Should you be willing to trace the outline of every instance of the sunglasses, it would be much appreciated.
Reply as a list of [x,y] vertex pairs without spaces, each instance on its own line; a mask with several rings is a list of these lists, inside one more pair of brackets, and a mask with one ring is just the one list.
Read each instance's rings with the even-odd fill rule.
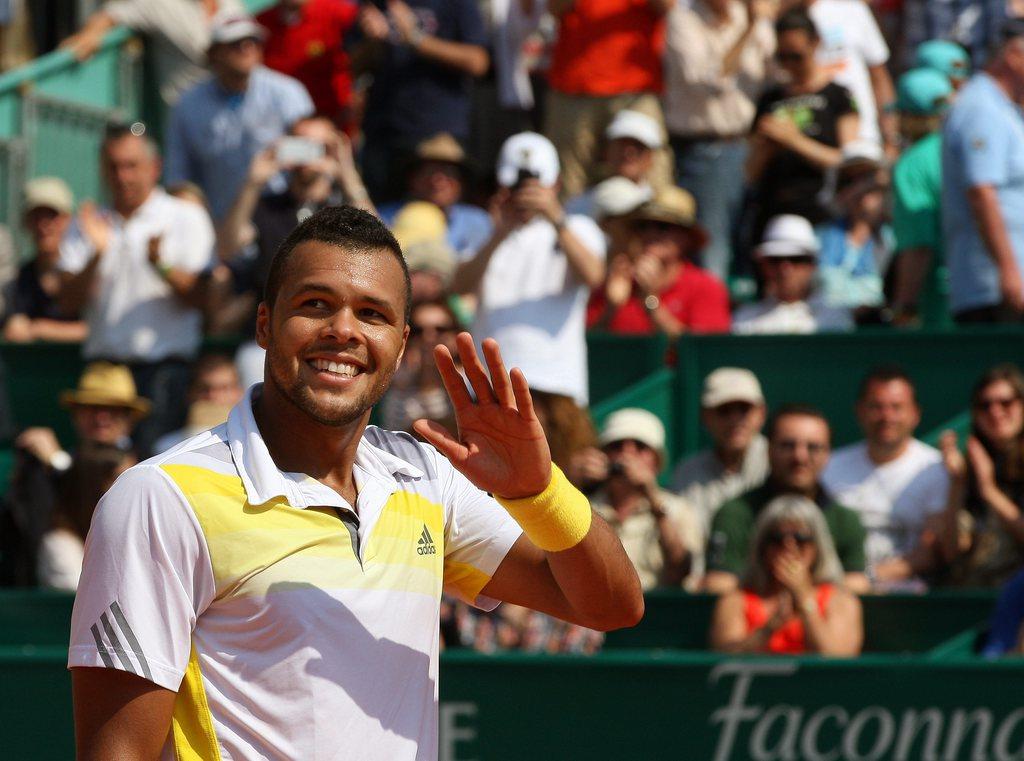
[[808,453],[812,456],[818,456],[824,454],[828,449],[827,445],[816,442],[802,442],[794,440],[785,439],[779,441],[775,444],[781,451],[789,453],[796,451],[802,445],[806,447]]
[[662,221],[652,220],[641,220],[635,224],[635,230],[642,232],[657,232],[662,233],[671,231],[680,228],[680,225]]
[[1012,396],[1013,397],[991,398],[978,400],[974,405],[974,409],[978,411],[987,411],[993,408],[998,407],[1003,410],[1008,410],[1014,405],[1021,402],[1020,397]]
[[766,266],[781,266],[784,262],[793,265],[810,265],[814,264],[816,260],[814,256],[801,255],[797,256],[766,256],[761,258]]
[[653,449],[644,442],[634,439],[623,439],[611,442],[604,447],[605,451],[610,453],[614,453],[622,450],[627,443],[631,443],[638,449],[645,450],[649,450]]
[[410,336],[420,336],[429,331],[434,333],[443,334],[452,333],[456,331],[456,326],[452,324],[446,324],[448,325],[432,326],[428,325],[426,326],[414,325],[410,326]]
[[791,539],[798,545],[802,547],[814,542],[812,533],[801,531],[775,531],[768,534],[767,541],[773,545],[780,546],[784,544],[787,539]]
[[780,51],[775,54],[775,59],[780,63],[799,63],[805,60],[809,57],[808,54],[788,51]]

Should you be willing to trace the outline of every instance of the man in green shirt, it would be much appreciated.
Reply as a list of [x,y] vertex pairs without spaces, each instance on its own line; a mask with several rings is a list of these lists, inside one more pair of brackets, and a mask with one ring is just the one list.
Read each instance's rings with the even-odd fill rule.
[[946,306],[941,221],[941,121],[953,95],[953,88],[948,77],[932,68],[918,68],[905,73],[898,82],[896,107],[899,112],[901,133],[909,145],[893,168],[893,228],[896,239],[895,282],[893,307],[897,323],[905,325],[923,323],[931,326],[951,324]]
[[769,475],[766,484],[723,504],[713,519],[707,555],[708,565],[705,587],[709,592],[722,593],[736,589],[747,568],[754,525],[760,511],[776,497],[787,494],[798,494],[813,500],[821,509],[845,572],[846,585],[854,592],[866,592],[871,587],[865,574],[864,529],[856,512],[835,502],[824,490],[819,479],[829,460],[831,433],[828,422],[822,413],[813,407],[801,405],[788,405],[779,409],[769,425],[768,436]]

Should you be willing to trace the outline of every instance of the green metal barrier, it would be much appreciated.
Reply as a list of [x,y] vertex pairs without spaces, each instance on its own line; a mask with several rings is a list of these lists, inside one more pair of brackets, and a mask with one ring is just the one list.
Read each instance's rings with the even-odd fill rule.
[[806,402],[821,407],[832,423],[836,445],[843,445],[861,437],[852,409],[861,376],[874,365],[892,362],[901,364],[915,379],[923,412],[922,431],[930,430],[961,412],[969,399],[970,388],[984,369],[999,362],[1024,362],[1024,330],[1019,327],[986,326],[953,330],[896,331],[886,330],[804,336],[683,336],[678,348],[676,400],[678,453],[687,453],[706,445],[707,439],[699,423],[699,397],[702,380],[713,368],[728,365],[750,368],[760,378],[770,408],[786,402]]
[[[147,98],[145,83],[153,80],[144,73],[143,46],[125,27],[108,32],[97,54],[81,64],[65,51],[56,51],[0,76],[0,220],[20,237],[21,191],[25,181],[33,177],[52,174],[64,177],[78,199],[103,197],[99,174],[98,151],[104,128],[109,121],[144,118],[154,124],[163,124],[163,114],[153,111],[162,107],[158,98]],[[257,12],[275,4],[276,0],[245,0],[251,12]]]
[[[492,656],[450,651],[441,657],[440,761],[497,761],[531,759],[566,761],[769,761],[814,761],[1019,759],[1024,751],[1024,714],[1019,695],[1024,666],[1021,661],[988,663],[970,660],[944,662],[886,656],[834,661],[811,658],[728,658],[710,654],[629,652],[585,657],[512,654]],[[69,683],[63,649],[49,647],[29,654],[0,647],[0,740],[5,758],[43,761],[74,757]]]
[[666,337],[661,335],[646,337],[628,336],[600,333],[589,333],[587,337],[590,405],[595,406],[633,384],[640,382],[653,373],[666,367],[666,355],[668,344]]

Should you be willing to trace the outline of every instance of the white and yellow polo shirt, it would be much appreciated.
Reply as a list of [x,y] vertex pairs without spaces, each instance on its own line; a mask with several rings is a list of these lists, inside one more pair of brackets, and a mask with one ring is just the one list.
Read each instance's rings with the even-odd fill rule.
[[125,472],[99,503],[86,544],[85,562],[73,613],[69,665],[123,669],[178,693],[164,759],[349,759],[390,761],[437,758],[438,609],[442,590],[482,607],[494,604],[479,594],[522,531],[504,509],[455,470],[438,451],[406,435],[368,427],[359,445],[354,470],[359,495],[355,511],[334,491],[303,474],[284,473],[276,469],[253,418],[250,393],[223,424]]

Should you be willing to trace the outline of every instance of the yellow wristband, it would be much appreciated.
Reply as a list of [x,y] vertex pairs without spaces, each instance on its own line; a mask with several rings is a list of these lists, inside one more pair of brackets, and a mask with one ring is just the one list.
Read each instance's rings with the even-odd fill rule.
[[592,520],[592,512],[588,499],[572,485],[558,467],[552,463],[552,475],[548,486],[540,493],[532,497],[513,499],[496,498],[522,528],[530,540],[539,548],[548,552],[559,552],[575,546],[581,542],[589,531]]

